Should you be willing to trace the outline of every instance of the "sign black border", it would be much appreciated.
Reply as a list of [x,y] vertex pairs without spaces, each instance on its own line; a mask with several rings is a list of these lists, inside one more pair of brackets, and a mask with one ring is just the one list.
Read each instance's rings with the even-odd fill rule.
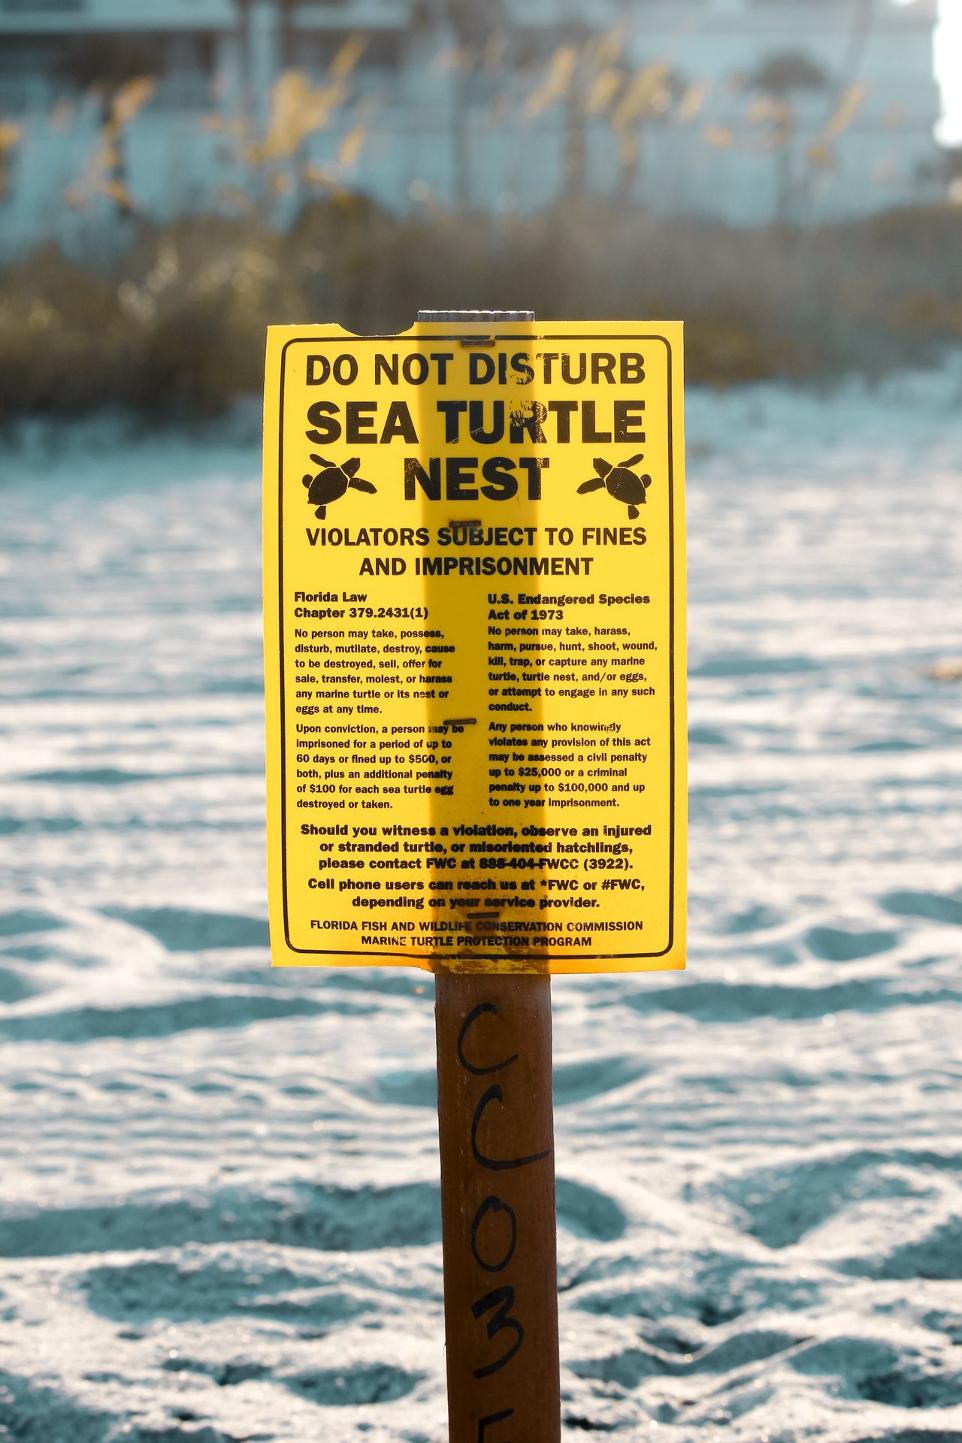
[[[285,661],[283,592],[284,578],[284,412],[287,353],[291,346],[378,343],[462,342],[476,339],[477,331],[415,338],[409,335],[357,336],[346,332],[343,338],[310,336],[290,338],[282,348],[280,362],[278,424],[278,495],[277,518],[278,562],[278,644],[280,724],[280,798],[282,897],[285,941],[289,950],[301,956],[363,957],[373,966],[380,965],[382,958],[399,958],[410,964],[444,962],[438,952],[416,953],[403,951],[335,949],[329,946],[309,949],[295,947],[290,938],[287,855]],[[673,356],[671,343],[665,335],[538,334],[520,337],[529,341],[662,342],[667,351],[667,373],[669,520],[669,631],[671,640],[669,664],[670,774],[669,837],[669,913],[667,946],[656,952],[612,953],[579,953],[577,957],[545,958],[544,953],[510,952],[485,953],[472,951],[469,958],[481,961],[548,961],[549,971],[552,961],[623,961],[653,959],[669,954],[674,944],[676,839],[676,614],[673,389]],[[496,333],[492,337],[494,344],[519,340],[519,333]]]

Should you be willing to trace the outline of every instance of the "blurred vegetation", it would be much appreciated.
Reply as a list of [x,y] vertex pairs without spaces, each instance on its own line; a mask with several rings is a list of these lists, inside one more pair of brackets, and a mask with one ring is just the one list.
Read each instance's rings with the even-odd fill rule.
[[284,234],[255,219],[192,218],[158,228],[140,222],[124,254],[82,264],[48,247],[0,272],[0,412],[6,419],[31,414],[79,414],[119,406],[160,421],[217,416],[239,395],[256,393],[261,387],[265,327],[270,323],[336,321],[360,333],[388,333],[408,327],[420,307],[532,308],[540,318],[682,318],[686,323],[689,379],[722,387],[772,377],[821,385],[848,371],[874,376],[897,365],[935,360],[943,346],[962,343],[962,210],[951,208],[894,211],[826,228],[737,230],[709,219],[663,219],[616,203],[586,200],[529,216],[495,217],[425,209],[416,217],[396,216],[346,192],[306,208]]

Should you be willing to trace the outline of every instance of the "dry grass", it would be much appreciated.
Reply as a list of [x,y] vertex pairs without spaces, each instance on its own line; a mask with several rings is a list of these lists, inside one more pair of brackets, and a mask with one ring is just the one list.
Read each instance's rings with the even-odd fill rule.
[[79,264],[48,248],[0,273],[0,403],[6,418],[33,413],[82,413],[117,405],[161,420],[209,416],[260,386],[265,327],[270,323],[334,320],[363,333],[406,328],[420,307],[532,307],[540,317],[678,318],[686,320],[690,379],[722,386],[771,376],[820,384],[848,370],[873,375],[900,364],[931,359],[942,345],[962,342],[962,214],[948,209],[906,210],[824,229],[738,231],[711,220],[659,220],[640,211],[598,201],[510,219],[439,212],[414,218],[395,217],[354,196],[307,208],[286,235],[257,222],[200,218],[141,230],[128,250],[108,267]]

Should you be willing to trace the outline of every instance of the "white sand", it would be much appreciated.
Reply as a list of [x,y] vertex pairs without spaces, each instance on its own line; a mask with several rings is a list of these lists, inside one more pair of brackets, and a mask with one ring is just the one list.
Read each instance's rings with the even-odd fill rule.
[[[558,979],[554,985],[565,1437],[593,1431],[666,1443],[907,1443],[962,1440],[962,994],[958,966],[962,919],[962,686],[927,675],[936,662],[962,657],[962,371],[952,370],[818,399],[772,388],[690,398],[692,949],[687,975]],[[270,974],[265,951],[257,456],[250,444],[125,437],[116,423],[97,423],[56,442],[40,427],[0,455],[0,841],[0,1439],[5,1443],[441,1442],[445,1439],[431,978],[411,970]]]

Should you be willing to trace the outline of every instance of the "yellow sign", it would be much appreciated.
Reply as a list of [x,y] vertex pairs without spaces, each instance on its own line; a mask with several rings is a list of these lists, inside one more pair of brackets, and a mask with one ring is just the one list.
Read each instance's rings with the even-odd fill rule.
[[273,961],[289,965],[417,965],[431,970],[593,972],[684,967],[686,804],[682,340],[680,323],[421,323],[400,336],[358,337],[335,326],[272,327],[268,339],[264,463],[264,575],[270,919]]

